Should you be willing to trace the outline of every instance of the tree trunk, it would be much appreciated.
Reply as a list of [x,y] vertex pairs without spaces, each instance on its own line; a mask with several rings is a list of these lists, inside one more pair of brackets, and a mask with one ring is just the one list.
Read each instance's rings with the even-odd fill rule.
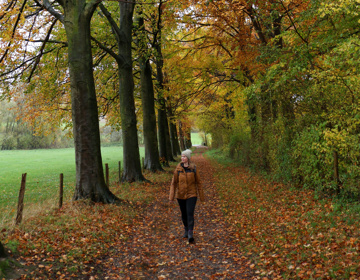
[[248,113],[249,117],[248,120],[250,129],[251,141],[249,141],[253,144],[256,144],[257,142],[257,109],[255,104],[255,100],[248,100],[247,103],[248,109]]
[[90,22],[92,14],[91,10],[87,9],[85,0],[77,1],[66,1],[64,6],[65,14],[64,22],[68,43],[68,52],[72,105],[72,112],[73,130],[75,146],[76,172],[76,189],[73,197],[75,200],[82,199],[90,199],[96,202],[113,203],[118,199],[110,192],[105,183],[101,156],[98,112],[95,88],[94,83],[91,45],[90,36]]
[[4,247],[1,242],[0,240],[0,258],[4,258],[7,257],[7,254]]
[[131,47],[132,39],[132,34],[133,14],[135,2],[119,2],[120,12],[120,33],[122,36],[121,40],[118,40],[118,48],[119,54],[123,57],[124,61],[122,64],[119,64],[119,85],[120,107],[121,123],[123,139],[123,169],[122,180],[130,182],[137,181],[141,181],[145,180],[142,174],[139,150],[137,128],[137,123],[135,111],[134,90],[134,85],[132,69],[132,51]]
[[160,160],[161,160],[164,166],[169,166],[168,159],[168,157],[166,145],[166,128],[165,130],[166,122],[165,124],[166,117],[166,113],[165,100],[160,95],[158,98],[160,105],[159,103],[158,114],[158,128],[159,148]]
[[[154,88],[152,78],[152,70],[149,58],[145,57],[145,50],[140,49],[140,55],[139,59],[140,71],[141,93],[142,104],[143,114],[143,131],[144,135],[145,151],[144,168],[153,172],[160,171],[164,171],[161,165],[160,160],[159,154],[157,134],[155,106],[154,95]],[[138,21],[140,32],[144,32],[144,25],[143,18],[139,16]],[[144,42],[140,42],[140,45],[144,45]]]
[[260,105],[261,121],[259,124],[259,142],[261,149],[261,153],[260,157],[262,161],[262,165],[261,167],[268,172],[271,172],[270,168],[269,155],[269,145],[266,133],[266,128],[270,126],[271,126],[272,121],[271,106],[271,98],[268,93],[265,96],[264,92],[266,92],[267,87],[264,86],[262,89],[263,94],[260,97]]
[[206,132],[204,132],[204,143],[202,143],[206,146],[208,146],[208,142],[206,134]]
[[168,158],[169,161],[175,161],[174,156],[172,150],[172,146],[170,136],[169,124],[167,116],[167,114],[165,114],[165,126],[166,146]]
[[168,108],[169,130],[169,132],[171,148],[171,152],[173,156],[174,157],[175,157],[180,154],[181,154],[178,140],[177,135],[177,130],[176,125],[174,122],[174,115],[173,110],[170,105]]
[[170,135],[172,151],[174,156],[180,155],[181,153],[180,147],[177,134],[177,128],[175,123],[171,122],[170,123]]
[[192,147],[191,136],[191,128],[188,128],[186,132],[185,133],[185,145],[186,149],[190,149]]
[[174,131],[175,135],[174,133],[175,143],[175,147],[177,154],[177,155],[181,155],[181,151],[179,141],[177,129],[175,122],[174,125]]
[[165,99],[163,96],[163,71],[162,73],[163,60],[161,56],[161,46],[159,41],[155,46],[156,50],[157,50],[156,65],[157,72],[156,76],[159,90],[158,95],[158,100],[159,104],[158,111],[158,129],[159,147],[159,151],[161,160],[165,166],[169,166],[169,157],[168,153],[166,136],[167,130],[166,128],[167,124],[167,119]]
[[161,0],[158,8],[159,14],[158,22],[156,23],[159,28],[158,30],[156,39],[154,44],[154,48],[156,51],[156,56],[155,60],[156,66],[156,75],[158,91],[158,101],[159,105],[158,112],[158,129],[159,147],[159,151],[161,160],[165,166],[169,166],[168,161],[173,157],[168,153],[172,151],[167,146],[170,142],[170,141],[166,109],[166,101],[163,94],[164,88],[163,62],[162,49],[162,34],[161,30],[162,26],[161,14],[162,8],[162,2]]
[[179,133],[180,147],[183,152],[186,148],[185,147],[184,135],[182,127],[182,123],[183,122],[179,121]]

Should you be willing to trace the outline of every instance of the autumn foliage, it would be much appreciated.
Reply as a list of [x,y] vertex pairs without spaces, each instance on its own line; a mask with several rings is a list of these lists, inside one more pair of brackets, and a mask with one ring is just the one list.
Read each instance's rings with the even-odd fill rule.
[[[22,261],[28,266],[27,277],[62,278],[66,279],[84,274],[84,278],[116,277],[155,278],[164,279],[184,276],[215,279],[228,277],[255,279],[359,279],[359,253],[360,141],[359,27],[358,0],[336,0],[322,1],[278,0],[200,1],[169,1],[158,10],[151,1],[144,9],[147,47],[156,42],[146,53],[159,67],[152,63],[154,74],[162,73],[164,79],[155,84],[155,94],[165,107],[171,124],[181,124],[185,135],[194,126],[211,136],[213,146],[237,164],[227,165],[199,157],[195,158],[210,194],[207,204],[198,207],[197,245],[190,247],[177,237],[180,226],[175,206],[168,206],[166,198],[171,172],[149,178],[155,184],[143,183],[116,187],[115,194],[127,201],[120,206],[96,204],[92,205],[82,202],[68,205],[62,210],[32,221],[25,227],[2,233],[5,245],[16,244]],[[65,54],[64,32],[48,13],[41,14],[41,5],[28,6],[26,1],[10,1],[1,5],[0,50],[2,97],[17,101],[24,120],[35,125],[37,120],[49,118],[54,125],[71,125],[69,114],[69,80]],[[92,42],[97,106],[100,116],[106,116],[109,124],[119,129],[118,78],[114,61],[103,50],[117,47],[113,39],[105,38],[105,19],[95,12],[90,33],[97,38],[97,43]],[[39,25],[48,30],[54,27],[53,38],[57,45],[26,49],[27,42],[34,43],[41,34]],[[144,53],[134,47],[132,69],[138,70],[137,60]],[[135,98],[139,94],[138,72],[134,70]],[[136,112],[141,116],[140,98],[136,98]],[[34,30],[30,37],[24,30]],[[161,33],[161,43],[154,40]],[[35,18],[32,26],[26,19]],[[109,5],[111,12],[118,7]]]
[[[188,103],[198,105],[194,117],[196,126],[212,135],[213,145],[222,148],[225,153],[247,166],[267,173],[285,183],[316,190],[321,194],[339,196],[352,200],[359,200],[359,146],[358,135],[359,106],[358,61],[359,52],[357,35],[359,15],[351,10],[358,6],[356,1],[254,1],[183,1],[178,5],[177,20],[181,23],[179,29],[170,35],[171,41],[178,43],[167,48],[169,54],[166,66],[170,74],[169,89],[178,96],[184,92],[189,96],[196,94],[200,89],[201,93]],[[185,9],[191,4],[192,9]]]

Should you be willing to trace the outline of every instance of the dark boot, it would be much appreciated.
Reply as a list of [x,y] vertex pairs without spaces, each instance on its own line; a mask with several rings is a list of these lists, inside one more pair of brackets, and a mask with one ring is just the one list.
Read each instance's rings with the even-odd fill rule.
[[188,230],[189,229],[185,228],[183,238],[188,238]]
[[189,230],[188,233],[188,240],[190,243],[194,242],[193,231],[194,230]]

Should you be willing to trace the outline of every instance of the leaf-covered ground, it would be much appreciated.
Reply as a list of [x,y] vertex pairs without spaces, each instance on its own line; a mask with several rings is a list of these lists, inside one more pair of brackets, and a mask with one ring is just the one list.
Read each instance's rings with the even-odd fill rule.
[[113,191],[128,202],[118,205],[91,205],[81,202],[67,204],[59,211],[53,211],[41,217],[35,218],[12,232],[3,232],[2,239],[8,248],[13,249],[14,255],[22,266],[18,273],[20,279],[265,279],[360,279],[359,256],[360,250],[359,217],[352,217],[343,212],[335,211],[330,201],[317,201],[310,191],[290,190],[285,186],[266,181],[242,168],[231,166],[226,167],[203,157],[200,148],[192,158],[202,179],[207,199],[206,203],[198,203],[196,209],[195,244],[188,244],[186,239],[181,238],[183,231],[180,219],[180,212],[177,203],[169,204],[168,195],[173,166],[163,173],[145,175],[154,183],[125,184],[115,187]]
[[342,209],[336,209],[339,204],[333,204],[331,200],[324,199],[318,200],[312,191],[292,189],[288,187],[262,178],[249,172],[243,168],[231,166],[224,168],[212,161],[212,166],[218,166],[215,179],[223,210],[229,223],[236,226],[236,231],[241,238],[238,248],[253,256],[255,273],[264,279],[272,278],[277,279],[360,279],[360,213],[356,213]]
[[[105,274],[112,279],[195,279],[250,279],[254,272],[249,268],[250,262],[239,247],[239,236],[226,223],[215,190],[213,179],[211,175],[214,171],[207,161],[201,156],[196,156],[195,160],[197,167],[202,176],[207,198],[206,203],[198,203],[196,211],[195,238],[195,244],[189,244],[187,240],[182,238],[183,228],[180,219],[180,212],[177,203],[170,204],[168,200],[169,188],[169,182],[161,187],[156,194],[156,200],[150,205],[146,209],[128,232],[128,240],[115,245],[114,251],[107,257]],[[113,259],[110,263],[109,258]]]

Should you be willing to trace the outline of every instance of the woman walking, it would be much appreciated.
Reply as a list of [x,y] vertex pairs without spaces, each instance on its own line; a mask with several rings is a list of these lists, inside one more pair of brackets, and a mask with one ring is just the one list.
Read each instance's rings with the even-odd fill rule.
[[193,232],[194,226],[194,214],[196,202],[198,197],[200,198],[200,201],[204,202],[204,196],[200,178],[196,169],[196,165],[190,162],[191,154],[191,150],[187,149],[181,153],[181,161],[175,169],[170,188],[169,200],[172,201],[176,198],[180,207],[181,212],[181,216],[184,227],[184,233],[183,237],[188,239],[189,242],[194,242]]

